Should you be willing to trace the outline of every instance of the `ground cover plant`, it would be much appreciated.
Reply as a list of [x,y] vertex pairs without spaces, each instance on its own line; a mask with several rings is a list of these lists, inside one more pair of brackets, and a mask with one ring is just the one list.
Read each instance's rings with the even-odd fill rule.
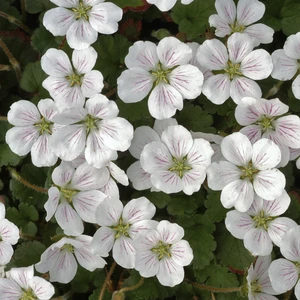
[[49,0],[2,0],[0,6],[0,300],[69,299],[103,300],[108,299],[211,299],[223,300],[238,299],[271,300],[300,299],[300,171],[300,2],[295,0]]

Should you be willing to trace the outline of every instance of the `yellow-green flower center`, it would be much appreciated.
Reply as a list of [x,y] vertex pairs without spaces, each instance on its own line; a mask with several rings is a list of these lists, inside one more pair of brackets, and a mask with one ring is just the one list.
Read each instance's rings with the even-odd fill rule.
[[254,176],[256,174],[260,171],[254,168],[253,167],[252,162],[250,161],[247,166],[243,166],[238,168],[242,171],[242,173],[239,179],[245,180],[243,179],[249,178],[250,182],[253,182]]
[[73,196],[79,192],[78,190],[74,190],[65,188],[59,188],[61,193],[62,193],[63,197],[68,201],[68,203],[72,204],[72,200]]
[[157,70],[149,72],[156,77],[155,84],[156,85],[163,81],[164,82],[168,84],[169,84],[169,81],[167,77],[168,75],[172,70],[173,69],[164,70],[161,64],[159,63]]
[[86,119],[84,121],[85,127],[86,125],[86,129],[87,135],[91,130],[95,129],[98,129],[97,123],[95,123],[101,119],[97,118],[96,118],[88,114],[86,117]]
[[257,215],[251,218],[256,222],[256,223],[255,227],[258,228],[262,227],[266,230],[268,230],[268,223],[274,219],[274,218],[269,216],[265,216],[265,212],[264,211],[260,211],[259,215]]
[[260,120],[255,123],[259,125],[260,125],[261,129],[263,133],[266,132],[266,131],[272,129],[270,130],[275,130],[274,126],[273,125],[274,118],[270,118],[265,116]]
[[66,250],[66,251],[74,253],[74,246],[70,244],[66,244],[59,250],[61,251]]
[[251,282],[251,292],[254,293],[260,293],[262,292],[262,288],[260,284],[259,285],[258,280],[255,280]]
[[51,128],[53,123],[51,122],[46,121],[44,117],[43,118],[42,116],[41,121],[42,122],[34,124],[34,126],[38,128],[39,130],[39,134],[41,135],[45,133],[43,132],[46,132],[50,134],[51,136],[52,132]]
[[246,27],[247,26],[241,25],[237,22],[237,20],[235,20],[235,22],[232,24],[230,24],[230,27],[233,33],[236,32],[244,32],[244,31]]
[[243,75],[240,71],[240,64],[235,64],[233,63],[229,60],[227,63],[227,67],[228,68],[224,69],[226,73],[228,73],[230,77],[231,81],[235,76],[243,76]]
[[38,299],[36,295],[34,293],[30,287],[29,289],[25,290],[27,289],[22,289],[22,298],[21,296],[20,300],[34,300]]
[[159,241],[156,247],[152,248],[151,251],[157,254],[159,260],[160,260],[166,256],[169,258],[172,256],[170,250],[171,244],[166,244],[161,241]]
[[121,217],[119,220],[119,223],[115,226],[110,227],[117,232],[115,234],[115,239],[116,239],[123,235],[124,236],[129,237],[128,228],[129,230],[130,224],[128,223],[124,223]]
[[75,73],[72,74],[68,76],[66,76],[66,78],[69,82],[71,87],[73,87],[75,85],[80,85],[82,84],[81,79],[83,76],[84,75],[79,75]]
[[85,18],[87,20],[89,19],[88,12],[92,7],[93,6],[87,6],[87,7],[81,2],[83,1],[80,1],[79,6],[75,8],[72,9],[72,10],[75,14],[75,16],[77,20],[81,18]]
[[184,176],[185,171],[188,171],[192,169],[192,167],[185,161],[187,161],[187,157],[186,156],[182,159],[178,159],[174,157],[172,157],[173,162],[173,166],[167,170],[174,172],[181,178]]

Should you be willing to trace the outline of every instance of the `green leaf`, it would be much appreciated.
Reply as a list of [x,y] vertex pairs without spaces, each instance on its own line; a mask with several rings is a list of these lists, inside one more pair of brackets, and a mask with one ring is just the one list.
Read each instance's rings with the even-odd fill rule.
[[13,166],[17,165],[20,161],[20,157],[19,156],[12,152],[7,144],[2,144],[1,142],[0,147],[0,167],[5,165],[5,166],[9,165]]
[[243,244],[243,240],[238,239],[234,238],[231,234],[226,228],[224,224],[220,224],[220,228],[216,237],[217,247],[216,254],[219,259],[221,264],[225,266],[229,266],[235,269],[243,271],[246,267],[247,269],[253,261],[254,258],[251,256],[248,250],[246,250]]
[[186,213],[191,213],[195,211],[198,207],[198,203],[196,202],[200,199],[198,197],[194,197],[190,196],[188,197],[185,195],[177,195],[172,197],[172,198],[168,203],[168,205],[167,210],[170,215],[183,215]]
[[171,202],[171,196],[162,192],[154,192],[148,191],[145,191],[141,192],[136,192],[133,194],[133,198],[138,198],[143,196],[147,198],[150,201],[157,207],[161,209],[165,207],[167,204],[167,203]]
[[122,8],[127,7],[131,7],[136,8],[140,6],[145,6],[145,4],[143,0],[110,0],[110,2],[115,3],[118,7]]
[[196,106],[188,102],[186,102],[182,111],[178,112],[178,118],[177,116],[178,123],[182,125],[192,131],[197,132],[215,133],[215,129],[210,125],[212,125],[214,121],[212,115],[211,115],[207,112],[202,110],[201,106]]
[[264,3],[266,7],[266,10],[263,18],[258,22],[264,24],[271,27],[272,28],[276,31],[282,30],[281,29],[281,28],[280,12],[284,4],[284,1],[280,0],[264,0]]
[[225,217],[227,212],[227,211],[222,205],[220,199],[220,192],[212,192],[208,194],[207,198],[204,203],[206,208],[207,208],[206,212],[205,212],[213,222],[219,222],[226,218]]
[[124,63],[124,59],[128,52],[128,50],[132,43],[128,41],[125,37],[119,34],[115,34],[114,36],[110,35],[101,35],[93,46],[98,54],[98,58],[96,64],[94,68],[98,70],[102,73],[104,77],[112,87],[116,86],[117,79],[125,68]]
[[26,267],[39,262],[40,260],[41,255],[45,250],[46,248],[41,242],[37,241],[27,241],[29,242],[24,242],[19,245],[15,251],[14,256],[13,264],[17,267]]
[[[42,55],[50,48],[57,48],[59,43],[58,42],[57,37],[53,36],[45,27],[41,26],[34,31],[32,35],[31,40],[32,47]],[[60,43],[63,38],[64,37],[60,37]]]
[[300,24],[300,2],[297,0],[285,0],[284,5],[282,9],[280,14],[281,20],[282,30],[284,34],[288,36],[296,33],[299,32]]
[[187,40],[191,40],[204,33],[209,26],[208,21],[209,16],[215,13],[214,0],[198,0],[193,2],[189,5],[182,5],[179,0],[172,10],[171,16],[175,23],[179,25],[179,31],[187,34]]
[[79,265],[78,268],[77,272],[74,278],[71,282],[72,290],[77,293],[85,293],[89,291],[90,289],[91,282],[93,282],[93,280],[102,281],[104,282],[105,278],[105,273],[103,269],[101,270],[97,269],[97,271],[92,272],[85,269]]
[[42,83],[48,76],[44,72],[41,67],[40,61],[33,63],[29,63],[26,67],[23,73],[20,84],[21,88],[26,91],[29,92],[35,93],[44,91],[44,88],[42,87]]
[[[13,6],[11,4],[12,1],[8,1],[7,0],[3,1],[0,1],[0,11],[5,13],[16,18],[20,20],[21,19],[19,11]],[[16,29],[17,27],[18,26],[10,22],[5,18],[1,17],[0,20],[0,29],[3,30],[7,30]]]
[[194,258],[192,262],[193,269],[200,270],[206,267],[214,257],[213,251],[214,251],[216,247],[216,243],[212,234],[215,229],[215,226],[207,215],[196,215],[191,218],[185,217],[179,218],[176,220],[178,224],[184,228],[185,232],[184,239],[189,242],[193,250]]
[[26,203],[20,203],[18,207],[20,212],[23,217],[29,220],[36,221],[38,220],[38,212],[34,206],[33,205],[29,205]]
[[48,4],[52,3],[48,0],[25,0],[25,7],[27,12],[33,14],[48,10],[49,9],[54,6],[52,4],[51,6]]

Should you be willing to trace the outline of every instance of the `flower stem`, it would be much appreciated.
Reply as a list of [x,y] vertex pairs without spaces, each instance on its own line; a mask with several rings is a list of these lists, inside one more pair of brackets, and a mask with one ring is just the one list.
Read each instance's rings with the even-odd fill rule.
[[36,191],[40,193],[48,194],[48,190],[38,186],[30,183],[23,178],[21,176],[14,168],[8,167],[8,170],[12,178],[20,182],[27,187]]
[[30,34],[31,33],[29,28],[19,20],[16,18],[12,16],[7,14],[4,12],[0,11],[0,16],[6,19],[11,23],[15,24],[16,25],[22,29],[26,32]]
[[266,94],[264,97],[266,99],[267,99],[277,94],[281,87],[284,82],[285,81],[280,81],[274,85]]
[[9,65],[0,64],[0,71],[11,71],[12,69],[13,68]]
[[108,272],[104,282],[98,299],[101,300],[103,299],[107,284],[108,284],[108,280],[109,281],[111,276],[114,271],[114,268],[115,270],[117,264],[116,263],[115,261],[114,261],[110,268],[110,270]]
[[116,88],[111,89],[113,90],[108,91],[108,92],[104,95],[108,98],[115,94],[117,90]]
[[7,117],[5,116],[0,116],[0,121],[7,121]]
[[8,58],[16,74],[18,81],[20,81],[21,77],[21,70],[19,62],[17,61],[11,52],[1,38],[0,39],[0,46]]
[[226,293],[239,292],[241,291],[241,287],[225,288],[221,288],[209,286],[196,283],[186,279],[187,282],[191,284],[195,287],[201,289],[210,291],[214,293]]
[[144,277],[141,277],[141,278],[138,283],[132,286],[125,287],[121,289],[118,291],[119,293],[123,292],[132,291],[138,289],[144,282]]
[[38,237],[22,233],[21,231],[20,233],[20,237],[21,239],[30,240],[35,240],[40,241],[43,239],[40,237]]

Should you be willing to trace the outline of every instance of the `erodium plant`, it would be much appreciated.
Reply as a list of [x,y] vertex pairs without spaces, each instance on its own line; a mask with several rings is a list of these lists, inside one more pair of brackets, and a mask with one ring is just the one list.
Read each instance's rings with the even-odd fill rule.
[[97,299],[127,299],[132,300],[179,299],[230,300],[246,298],[253,300],[300,299],[300,180],[300,5],[299,0],[109,0],[7,0],[0,3],[0,108],[0,191],[0,300]]

